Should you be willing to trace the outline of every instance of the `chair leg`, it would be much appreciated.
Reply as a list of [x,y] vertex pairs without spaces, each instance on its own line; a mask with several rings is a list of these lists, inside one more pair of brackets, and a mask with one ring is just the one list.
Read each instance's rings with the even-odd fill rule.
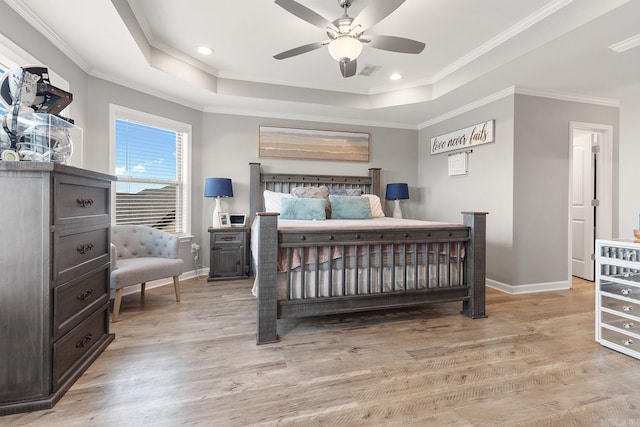
[[147,283],[143,282],[141,284],[141,297],[144,297],[145,295],[146,284]]
[[180,302],[180,289],[179,276],[173,276],[174,286],[176,297],[177,302]]
[[119,288],[121,289],[116,289],[112,318],[112,322],[117,322],[119,314],[122,296],[123,294],[123,288]]

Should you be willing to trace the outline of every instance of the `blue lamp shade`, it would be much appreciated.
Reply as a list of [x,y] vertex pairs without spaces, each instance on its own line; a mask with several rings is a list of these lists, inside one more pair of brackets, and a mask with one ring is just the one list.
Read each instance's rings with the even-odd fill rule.
[[409,199],[408,183],[391,183],[386,185],[386,192],[385,199],[392,200]]
[[204,197],[233,197],[232,180],[228,178],[207,178],[205,182]]

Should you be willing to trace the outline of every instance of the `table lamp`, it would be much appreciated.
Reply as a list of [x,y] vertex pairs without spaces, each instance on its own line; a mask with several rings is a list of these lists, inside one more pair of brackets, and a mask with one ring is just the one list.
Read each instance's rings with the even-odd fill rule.
[[212,227],[217,228],[221,227],[219,216],[221,209],[220,199],[224,197],[233,197],[232,180],[228,178],[207,178],[205,182],[204,197],[216,197],[216,202],[212,218]]
[[408,184],[406,183],[391,183],[386,185],[386,191],[385,200],[394,200],[395,202],[393,213],[393,218],[402,218],[402,213],[399,201],[402,199],[409,199]]

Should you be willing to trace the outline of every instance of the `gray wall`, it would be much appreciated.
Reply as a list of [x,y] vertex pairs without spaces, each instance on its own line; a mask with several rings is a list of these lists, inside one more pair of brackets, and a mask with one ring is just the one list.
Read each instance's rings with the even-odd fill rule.
[[[515,119],[514,182],[514,271],[511,284],[518,285],[566,282],[570,273],[568,261],[569,248],[568,243],[570,148],[569,122],[574,121],[609,125],[614,127],[613,144],[615,157],[617,153],[618,137],[618,108],[516,94],[514,115]],[[614,218],[618,216],[614,205]]]
[[[194,186],[202,186],[206,177],[224,177],[231,178],[233,182],[234,198],[222,200],[222,209],[231,213],[249,213],[249,162],[260,162],[266,171],[317,174],[334,174],[367,175],[369,167],[382,167],[382,192],[386,183],[400,181],[409,183],[411,200],[403,201],[403,211],[406,217],[417,217],[419,209],[419,200],[412,199],[418,186],[417,175],[417,164],[414,160],[417,156],[418,148],[415,143],[418,133],[414,130],[408,130],[289,120],[248,116],[228,115],[208,113],[204,115],[202,132],[204,136],[201,148],[201,173],[194,171]],[[337,162],[262,158],[258,158],[258,130],[260,125],[266,125],[334,130],[344,130],[370,133],[370,159],[368,163],[358,162]],[[214,207],[214,200],[204,200],[203,214],[200,225],[203,232],[199,238],[206,243],[207,228],[211,223],[211,218]],[[384,210],[390,215],[392,206],[389,204]],[[203,191],[199,190],[193,197],[201,197]]]
[[[113,173],[109,169],[110,128],[109,115],[110,104],[114,104],[192,125],[192,199],[191,207],[192,231],[193,236],[201,236],[203,232],[200,225],[202,221],[202,182],[193,178],[201,173],[202,121],[202,113],[198,111],[94,77],[89,77],[86,96],[90,101],[87,106],[87,119],[84,138],[84,160],[83,167],[89,169],[107,173]],[[180,247],[180,256],[185,262],[185,270],[189,271],[195,268],[193,258],[190,252],[191,241],[182,241]],[[199,263],[205,260],[208,266],[207,252],[203,250]],[[201,246],[203,241],[196,239]]]
[[[45,64],[69,82],[70,92],[74,94],[74,101],[69,107],[69,116],[75,120],[75,124],[82,128],[86,127],[86,94],[88,76],[82,69],[77,66],[56,47],[45,38],[36,30],[25,22],[15,11],[4,2],[0,2],[0,33],[12,42],[37,59],[38,63]],[[57,84],[53,80],[51,84]]]
[[636,86],[629,88],[622,94],[620,118],[620,154],[619,158],[620,176],[619,186],[620,190],[619,201],[619,220],[618,237],[626,239],[633,239],[632,230],[640,228],[639,220],[640,210],[640,193],[639,189],[640,183],[640,83]]
[[[487,277],[492,286],[514,293],[527,291],[569,287],[568,254],[569,154],[569,122],[574,121],[610,125],[614,127],[614,175],[617,176],[618,108],[523,95],[513,95],[421,130],[419,134],[419,180],[425,195],[423,208],[426,218],[442,221],[452,221],[463,210],[487,211]],[[496,119],[495,142],[475,147],[469,157],[469,174],[460,176],[447,176],[447,154],[429,155],[430,138],[468,127],[491,119]],[[617,194],[613,194],[615,216],[617,216]],[[614,181],[614,192],[618,185]]]
[[[419,183],[423,194],[422,217],[430,220],[450,222],[461,221],[461,211],[489,211],[487,218],[487,277],[505,283],[512,283],[513,231],[513,149],[514,144],[513,127],[513,96],[508,96],[490,104],[423,129],[419,133]],[[430,155],[430,138],[468,127],[491,119],[495,120],[495,142],[477,146],[468,156],[468,175],[448,176],[448,158],[446,153]]]

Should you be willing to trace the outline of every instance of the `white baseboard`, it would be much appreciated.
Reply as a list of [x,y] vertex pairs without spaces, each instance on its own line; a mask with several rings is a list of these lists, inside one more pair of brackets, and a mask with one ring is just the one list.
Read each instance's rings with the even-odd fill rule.
[[[197,270],[197,275],[195,270],[188,271],[183,273],[179,278],[181,280],[185,280],[190,279],[196,277],[204,277],[208,276],[209,270],[208,268],[202,268]],[[170,276],[169,278],[162,279],[149,282],[146,283],[146,290],[152,289],[158,287],[166,285],[173,285],[173,280]],[[127,286],[123,291],[123,295],[127,295],[140,292],[140,285]],[[112,297],[113,299],[114,293],[112,289]]]
[[563,290],[568,290],[572,287],[570,282],[566,281],[550,282],[533,284],[517,285],[519,286],[510,285],[490,279],[486,279],[486,286],[512,295],[514,295]]

